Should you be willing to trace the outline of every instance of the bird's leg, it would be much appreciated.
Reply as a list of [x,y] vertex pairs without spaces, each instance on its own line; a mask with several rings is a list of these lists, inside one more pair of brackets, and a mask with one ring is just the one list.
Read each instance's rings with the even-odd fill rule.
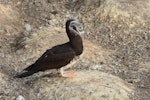
[[60,72],[63,77],[74,77],[74,75],[73,71],[63,71],[69,68],[74,65],[77,61],[74,60],[72,61],[67,65],[65,66],[60,69]]
[[63,66],[61,69],[60,67],[60,72],[62,77],[74,77],[75,76],[73,72],[74,71],[64,71],[64,70]]
[[83,52],[81,55],[76,57],[67,65],[63,67],[64,69],[65,70],[69,68],[75,64],[83,57]]
[[61,68],[60,67],[60,72],[63,77],[74,77],[75,76],[73,71],[63,71],[69,68],[74,65],[74,64],[80,60],[81,57],[82,59],[83,54],[81,54],[81,55],[73,59],[70,63],[70,64],[67,65]]

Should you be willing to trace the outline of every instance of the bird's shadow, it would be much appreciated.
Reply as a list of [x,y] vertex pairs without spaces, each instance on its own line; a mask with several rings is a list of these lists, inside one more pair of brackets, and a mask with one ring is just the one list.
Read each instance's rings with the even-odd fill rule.
[[47,77],[52,78],[56,77],[60,77],[60,73],[48,73],[50,74],[46,74],[39,77],[39,78],[43,78]]
[[15,74],[16,74],[15,68],[14,70],[13,68],[8,66],[0,65],[0,73],[2,73],[10,78],[12,77],[13,78],[12,76]]
[[48,73],[50,74],[41,75],[37,76],[37,75],[29,77],[23,79],[25,84],[27,85],[31,85],[32,84],[33,85],[39,81],[47,79],[46,80],[48,79],[46,78],[57,78],[61,77],[60,74],[61,73]]
[[36,83],[44,84],[42,83],[45,82],[53,83],[54,80],[52,79],[56,78],[56,80],[61,77],[60,72],[56,71],[48,72],[44,73],[46,72],[39,73],[41,74],[37,74],[24,78],[17,78],[13,76],[16,75],[17,72],[11,67],[0,65],[0,73],[4,74],[5,75],[7,76],[5,78],[9,81],[7,82],[12,81],[10,84],[15,84],[23,86],[21,87],[31,88],[37,85]]

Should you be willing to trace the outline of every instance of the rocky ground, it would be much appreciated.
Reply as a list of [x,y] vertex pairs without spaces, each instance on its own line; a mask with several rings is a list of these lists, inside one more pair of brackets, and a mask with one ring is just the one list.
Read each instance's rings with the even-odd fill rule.
[[[70,99],[77,100],[83,99],[84,100],[97,100],[101,99],[108,100],[149,100],[150,86],[150,19],[150,1],[148,0],[137,1],[123,0],[72,0],[0,0],[0,72],[0,84],[0,100],[39,100],[43,99],[45,100],[49,99],[66,100]],[[32,63],[47,49],[55,45],[66,42],[68,40],[65,33],[65,24],[66,20],[72,18],[76,19],[82,23],[82,27],[79,28],[82,31],[84,40],[84,53],[83,58],[74,65],[70,70],[74,70],[78,77],[71,79],[66,79],[61,77],[54,71],[48,71],[43,73],[39,73],[25,79],[14,79],[13,76]]]

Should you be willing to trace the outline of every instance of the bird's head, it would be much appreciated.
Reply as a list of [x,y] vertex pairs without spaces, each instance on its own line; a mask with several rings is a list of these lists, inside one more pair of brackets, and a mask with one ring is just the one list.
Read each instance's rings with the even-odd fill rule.
[[67,30],[71,33],[73,32],[74,33],[77,35],[81,35],[80,31],[79,31],[77,26],[81,25],[80,24],[79,22],[74,20],[75,19],[71,19],[66,22],[66,26]]

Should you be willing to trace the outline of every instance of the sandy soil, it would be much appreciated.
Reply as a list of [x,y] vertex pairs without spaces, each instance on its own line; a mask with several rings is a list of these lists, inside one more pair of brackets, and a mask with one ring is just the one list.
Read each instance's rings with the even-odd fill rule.
[[[89,91],[85,92],[85,96],[94,89],[93,85],[98,86],[103,84],[97,84],[97,77],[92,79],[96,81],[90,83],[91,87],[84,83],[85,81],[88,82],[92,78],[88,78],[93,75],[93,71],[103,81],[105,86],[109,82],[113,87],[107,91],[106,86],[98,88],[93,92],[95,96],[91,93],[92,96],[90,100],[100,98],[105,100],[112,99],[112,94],[114,96],[113,100],[122,98],[131,100],[148,100],[150,91],[150,19],[150,1],[148,0],[137,1],[123,0],[86,0],[82,1],[76,0],[73,3],[73,0],[25,0],[6,0],[4,1],[0,1],[0,68],[0,88],[0,99],[5,100],[18,100],[31,99],[35,100],[43,98],[47,99],[49,98],[62,99],[66,99],[72,97],[82,97],[76,99],[83,99],[88,100],[87,98],[83,98],[81,94],[86,90],[85,86],[89,87]],[[65,79],[60,77],[52,71],[45,72],[36,74],[29,78],[21,80],[19,79],[14,79],[13,76],[24,68],[33,63],[47,49],[55,45],[68,41],[65,32],[65,20],[72,18],[79,20],[82,24],[81,30],[83,34],[84,42],[84,54],[82,59],[70,68],[82,75],[88,74],[86,80],[80,76],[79,80],[83,81],[80,87],[77,83],[70,85],[73,80]],[[72,88],[72,94],[68,96],[61,96],[63,90],[67,90],[69,86],[67,94]],[[97,94],[101,94],[100,89],[106,90],[107,94],[102,94],[99,98]],[[48,73],[51,73],[49,77],[42,77]],[[80,91],[73,90],[77,88],[82,90]],[[118,86],[120,83],[124,88]],[[65,85],[65,89],[60,86]],[[118,91],[122,91],[119,96]],[[123,98],[122,94],[127,94]],[[111,90],[112,88],[117,90],[115,91]],[[48,91],[52,89],[53,93]],[[116,83],[112,80],[116,80]]]

